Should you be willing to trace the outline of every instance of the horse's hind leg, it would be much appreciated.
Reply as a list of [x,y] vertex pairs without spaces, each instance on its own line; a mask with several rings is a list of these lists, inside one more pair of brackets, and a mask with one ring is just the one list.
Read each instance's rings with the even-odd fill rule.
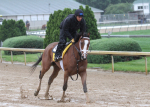
[[41,78],[41,70],[40,72],[39,79],[40,79],[38,88],[37,89],[34,94],[36,96],[37,96],[40,90],[41,86],[42,79],[43,75]]
[[40,90],[41,86],[42,79],[44,75],[49,69],[51,65],[50,61],[43,61],[43,66],[41,71],[40,72],[39,78],[40,80],[39,85],[37,89],[34,94],[36,96],[37,96]]
[[59,71],[60,71],[60,69],[56,64],[52,66],[54,67],[53,72],[49,78],[48,83],[48,84],[45,95],[45,99],[49,99],[49,92],[50,86],[53,81],[57,76]]

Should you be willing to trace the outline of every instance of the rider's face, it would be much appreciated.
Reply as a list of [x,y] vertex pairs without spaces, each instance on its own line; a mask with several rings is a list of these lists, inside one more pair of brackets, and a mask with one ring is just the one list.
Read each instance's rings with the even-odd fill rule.
[[78,16],[76,17],[79,22],[82,20],[82,16]]

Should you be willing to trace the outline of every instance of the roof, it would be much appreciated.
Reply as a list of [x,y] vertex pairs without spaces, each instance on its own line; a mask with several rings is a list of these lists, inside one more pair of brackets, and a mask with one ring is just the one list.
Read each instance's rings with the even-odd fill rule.
[[[59,10],[63,10],[65,8],[78,9],[81,4],[84,8],[85,6],[86,5],[77,2],[73,0],[0,0],[0,15],[6,16],[11,15],[23,15],[44,14],[50,14],[54,12],[55,11]],[[105,12],[102,10],[91,7],[92,11],[95,12]]]

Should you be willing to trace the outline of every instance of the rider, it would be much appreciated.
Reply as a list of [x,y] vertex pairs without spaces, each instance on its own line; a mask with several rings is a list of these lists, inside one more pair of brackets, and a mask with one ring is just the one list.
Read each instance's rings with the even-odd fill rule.
[[80,30],[80,32],[85,32],[86,28],[86,24],[84,19],[83,16],[84,15],[82,10],[81,9],[77,9],[75,12],[75,14],[70,14],[61,22],[60,27],[60,34],[59,41],[55,55],[55,60],[56,62],[62,59],[62,55],[61,55],[63,50],[65,47],[66,41],[66,37],[68,37],[73,43],[75,42],[74,38],[76,37],[76,33],[79,28]]

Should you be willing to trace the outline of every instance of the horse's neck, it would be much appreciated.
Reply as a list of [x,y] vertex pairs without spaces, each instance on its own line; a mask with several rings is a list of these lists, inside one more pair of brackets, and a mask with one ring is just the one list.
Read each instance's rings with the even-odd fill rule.
[[[73,46],[73,53],[75,56],[79,60],[80,56],[79,56],[79,53],[77,52],[80,51],[79,43],[80,41],[78,41],[77,43],[74,44],[76,46],[76,48]],[[77,51],[78,48],[78,51]],[[77,49],[76,49],[77,48]]]
[[79,42],[81,41],[78,41],[78,42],[74,44],[80,51]]

